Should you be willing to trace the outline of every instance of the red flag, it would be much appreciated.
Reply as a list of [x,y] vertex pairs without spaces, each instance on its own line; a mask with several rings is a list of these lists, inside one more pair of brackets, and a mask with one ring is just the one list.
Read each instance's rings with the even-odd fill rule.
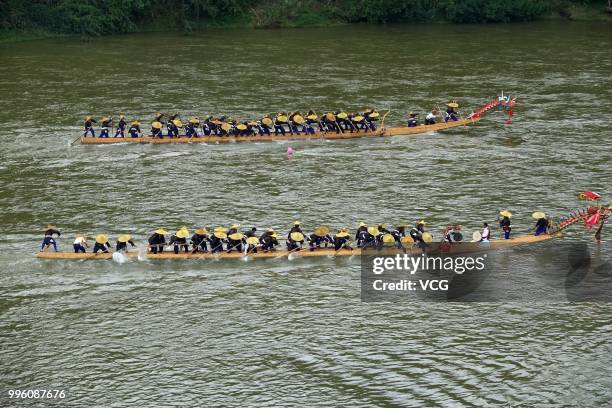
[[585,221],[585,227],[590,230],[591,228],[599,223],[599,216],[600,214],[598,209],[592,216],[588,217]]

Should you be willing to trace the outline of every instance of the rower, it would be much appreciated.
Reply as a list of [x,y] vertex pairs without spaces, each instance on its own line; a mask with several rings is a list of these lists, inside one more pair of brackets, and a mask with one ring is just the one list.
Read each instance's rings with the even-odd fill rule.
[[405,237],[406,236],[406,232],[405,230],[407,226],[405,225],[407,224],[399,224],[391,233],[399,247],[400,243],[401,245],[401,238]]
[[85,236],[81,235],[76,237],[73,243],[74,252],[77,253],[85,253],[88,246],[87,238]]
[[136,138],[140,137],[141,134],[140,123],[138,120],[133,120],[130,127],[128,130],[128,132],[132,138]]
[[252,227],[251,230],[248,231],[244,233],[247,238],[250,237],[255,237],[256,235],[257,229],[256,227]]
[[443,235],[444,238],[443,238],[445,242],[451,243],[458,242],[462,241],[463,237],[463,235],[461,232],[462,226],[460,225],[452,225],[447,226]]
[[309,111],[306,117],[306,124],[310,127],[309,131],[310,133],[314,133],[314,129],[313,124],[317,123],[319,127],[319,131],[322,132],[324,131],[323,126],[321,122],[316,114],[313,110],[309,110]]
[[100,138],[108,138],[109,136],[109,132],[108,130],[112,125],[113,120],[112,117],[103,117],[101,120],[101,127]]
[[162,123],[158,121],[154,121],[151,126],[152,126],[151,133],[153,138],[158,138],[162,139],[163,138],[162,127]]
[[323,121],[326,131],[335,131],[338,135],[341,131],[340,127],[337,122],[336,115],[332,112],[327,112],[323,117]]
[[480,241],[483,242],[489,242],[491,237],[490,233],[490,229],[487,222],[484,222],[483,225],[483,230],[481,234],[481,238]]
[[257,249],[260,244],[259,238],[255,236],[250,236],[252,237],[247,237],[245,238],[246,246],[246,254],[253,253],[257,253]]
[[213,121],[213,117],[209,115],[204,121],[202,125],[202,129],[204,133],[204,135],[208,136],[212,134],[217,132],[216,130],[217,126]]
[[279,112],[274,121],[275,136],[276,134],[277,136],[280,132],[284,137],[285,133],[284,125],[287,124],[288,119],[286,113],[284,112]]
[[381,223],[377,225],[377,226],[379,230],[382,234],[389,234],[391,233],[387,228],[386,230],[386,225],[382,223]]
[[127,123],[123,114],[120,114],[116,132],[114,136],[116,138],[121,137],[119,138],[124,138],[125,136],[125,130]]
[[162,253],[165,243],[165,235],[168,232],[162,228],[155,230],[153,234],[148,238],[149,249],[153,254]]
[[249,126],[247,121],[239,123],[235,126],[236,132],[236,134],[242,136],[249,136],[250,134]]
[[133,249],[135,246],[134,241],[133,243],[131,235],[127,234],[121,234],[117,239],[116,246],[116,250],[117,252],[122,251],[127,252],[128,248],[128,244],[130,244]]
[[180,130],[183,126],[182,121],[179,119],[173,119],[167,123],[168,135],[171,138],[175,137],[179,137],[179,132]]
[[52,224],[48,224],[44,232],[44,236],[43,241],[41,247],[41,251],[48,249],[52,245],[56,253],[57,251],[57,245],[56,241],[53,237],[53,235],[57,235],[57,237],[61,236],[61,232],[54,228],[57,228]]
[[457,102],[453,100],[448,103],[447,104],[447,108],[445,118],[445,122],[448,122],[449,120],[454,121],[458,121],[458,114],[456,110],[459,106]]
[[269,136],[271,132],[270,130],[272,125],[273,125],[273,121],[270,115],[266,115],[260,120],[262,121],[258,121],[258,132],[261,136],[262,135],[264,134]]
[[177,232],[170,237],[169,245],[173,246],[174,254],[178,254],[180,249],[182,248],[186,254],[189,252],[189,247],[185,238],[189,237],[189,230],[185,227],[181,227]]
[[177,113],[173,113],[175,114],[170,115],[166,124],[168,135],[170,138],[179,136],[179,130],[182,126],[182,122],[180,121],[179,114]]
[[191,238],[191,242],[193,250],[192,249],[192,254],[200,251],[205,253],[208,252],[207,244],[208,238],[208,231],[204,228],[200,228],[195,230]]
[[505,210],[498,213],[503,217],[499,222],[500,227],[504,233],[504,239],[510,239],[511,229],[511,221],[510,219],[512,215],[511,211]]
[[535,230],[534,235],[537,236],[548,233],[547,232],[550,224],[544,212],[539,211],[533,213],[532,216],[537,220],[535,226]]
[[350,120],[348,119],[348,115],[349,114],[344,111],[337,111],[335,113],[338,124],[341,128],[342,130],[347,131],[353,132],[352,124]]
[[373,131],[375,131],[376,127],[375,122],[379,120],[379,112],[374,109],[369,109],[364,112],[364,115],[369,128]]
[[242,252],[243,248],[243,244],[246,243],[246,238],[244,234],[240,232],[234,232],[230,234],[229,233],[227,234],[228,244],[227,249],[227,253],[229,253],[234,249],[238,251],[238,252]]
[[414,127],[418,126],[418,117],[417,119],[418,114],[414,112],[409,112],[409,116],[407,124],[408,127]]
[[425,231],[424,232],[424,227],[427,223],[423,220],[417,222],[413,228],[411,229],[409,233],[411,237],[415,243],[421,243],[423,242],[423,238],[422,236]]
[[109,253],[109,249],[112,247],[108,241],[108,237],[104,234],[98,234],[95,238],[95,243],[92,252],[94,253],[98,253],[98,251],[102,251],[104,253]]
[[92,137],[95,137],[95,132],[93,128],[93,123],[97,123],[95,119],[90,116],[86,116],[84,123],[84,131],[83,136],[87,137],[87,134],[90,133]]
[[225,233],[226,231],[227,235],[233,234],[239,232],[240,224],[235,223],[231,225],[230,228],[224,231]]
[[215,253],[223,251],[223,243],[226,242],[227,237],[226,233],[227,229],[223,227],[216,227],[210,239],[211,248],[211,252]]
[[433,108],[431,112],[426,115],[425,121],[425,125],[432,125],[436,123],[436,118],[438,114],[438,113],[437,109]]
[[304,126],[304,122],[305,122],[304,118],[299,111],[297,111],[290,114],[289,119],[289,125],[291,129],[291,130],[297,134],[300,132],[298,126],[302,126],[302,131],[303,129],[304,133],[308,133],[306,127]]
[[355,239],[357,247],[362,247],[363,245],[364,240],[364,236],[367,232],[367,226],[365,223],[361,222],[358,227],[357,231],[356,232]]
[[185,126],[185,135],[188,137],[198,137],[197,130],[200,124],[199,123],[199,119],[196,117],[193,117],[189,118],[188,122]]
[[314,230],[314,232],[307,237],[311,251],[315,251],[315,248],[320,248],[321,244],[325,244],[325,248],[329,244],[333,244],[333,240],[329,233],[329,228],[324,226],[320,226]]
[[368,128],[366,123],[365,118],[362,114],[358,113],[354,113],[349,116],[354,128],[355,128],[358,133],[361,130],[366,130],[366,132]]
[[363,238],[362,247],[365,248],[379,248],[380,238],[382,235],[378,227],[372,226],[367,228],[366,232],[363,234]]
[[290,233],[286,242],[287,249],[291,252],[301,250],[305,239],[303,232],[299,232],[295,231],[297,232],[292,232]]
[[263,233],[259,239],[259,241],[264,252],[267,252],[274,249],[274,247],[279,245],[278,239],[277,241],[278,236],[274,229],[269,229]]
[[303,232],[300,227],[301,223],[301,222],[297,220],[295,221],[294,221],[293,225],[288,235],[288,239],[289,237],[289,235],[294,232],[299,232],[303,234]]
[[346,249],[351,250],[354,249],[349,245],[350,241],[350,235],[349,237],[350,230],[347,228],[342,228],[337,232],[333,238],[333,242],[335,251],[342,249]]

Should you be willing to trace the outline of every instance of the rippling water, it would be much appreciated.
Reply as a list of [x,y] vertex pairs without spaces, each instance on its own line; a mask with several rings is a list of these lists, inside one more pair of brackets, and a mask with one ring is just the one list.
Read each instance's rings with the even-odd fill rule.
[[[0,217],[6,235],[0,237],[0,323],[3,399],[7,388],[64,387],[72,405],[277,405],[281,404],[446,406],[457,405],[605,405],[611,398],[609,305],[529,304],[488,305],[362,304],[359,295],[359,262],[355,259],[282,260],[219,262],[42,262],[34,259],[43,226],[52,221],[64,231],[59,247],[69,249],[74,233],[132,233],[141,245],[152,229],[232,223],[285,230],[296,217],[312,228],[319,223],[354,228],[358,221],[396,223],[425,218],[437,237],[447,221],[461,223],[471,232],[506,207],[513,211],[516,233],[531,230],[530,212],[540,209],[557,218],[578,205],[577,192],[589,188],[610,198],[611,115],[612,26],[608,24],[545,24],[472,26],[430,25],[258,31],[212,31],[194,36],[152,34],[105,38],[88,42],[53,40],[0,45],[1,110]],[[184,116],[227,113],[244,119],[279,110],[390,108],[389,123],[400,125],[408,109],[422,112],[453,97],[469,112],[503,91],[519,96],[513,125],[504,126],[505,116],[496,112],[468,128],[412,137],[366,140],[163,146],[71,146],[83,116],[122,112],[147,121],[153,112],[180,111]],[[591,238],[577,227],[568,239]],[[296,152],[291,160],[284,154],[290,144]]]

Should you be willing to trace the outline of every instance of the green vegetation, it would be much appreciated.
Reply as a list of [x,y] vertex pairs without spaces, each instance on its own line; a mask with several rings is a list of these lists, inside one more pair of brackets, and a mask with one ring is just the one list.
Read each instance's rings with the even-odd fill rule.
[[148,30],[183,30],[187,32],[209,26],[250,26],[258,28],[298,27],[353,23],[427,22],[477,23],[527,21],[554,15],[568,18],[577,15],[587,18],[608,18],[603,11],[606,2],[599,0],[366,0],[118,0],[0,0],[0,40],[23,38],[35,38],[59,34],[73,34],[92,36]]

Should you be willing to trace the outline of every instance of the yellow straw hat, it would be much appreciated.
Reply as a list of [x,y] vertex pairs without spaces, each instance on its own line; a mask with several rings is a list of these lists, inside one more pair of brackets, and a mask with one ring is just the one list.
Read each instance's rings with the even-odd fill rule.
[[227,238],[227,234],[225,232],[219,231],[215,231],[213,235],[218,238],[220,239],[224,239]]
[[135,120],[131,122],[131,125],[138,125],[139,127],[140,123],[138,120],[137,120]]
[[158,234],[163,235],[167,234],[167,231],[162,228],[155,230],[154,232]]
[[294,122],[298,124],[303,124],[304,122],[304,118],[300,115],[295,115],[293,118],[293,122]]
[[345,119],[349,116],[348,115],[345,111],[341,112],[337,114],[337,118],[341,119]]
[[276,232],[274,229],[270,228],[269,229],[268,227],[267,232],[273,233],[277,233]]
[[295,221],[294,221],[293,225],[297,226],[301,225],[301,222],[297,220]]
[[336,118],[334,114],[330,112],[329,112],[325,114],[325,117],[327,121],[331,121],[332,122],[336,120]]
[[246,239],[246,243],[249,245],[257,245],[259,242],[259,238],[255,237],[249,237]]
[[199,118],[195,117],[191,117],[190,119],[189,117],[189,123],[194,124],[199,124]]
[[91,116],[86,116],[85,119],[85,121],[88,121],[93,119],[93,117]]
[[175,235],[179,238],[187,238],[189,235],[189,231],[185,229],[181,229],[177,231]]
[[417,222],[417,224],[422,225],[426,225],[426,222],[423,220],[419,220],[421,221]]
[[378,228],[379,227],[368,227],[367,230],[368,233],[374,236],[377,236],[381,234],[381,233]]
[[352,118],[354,122],[360,122],[364,120],[364,117],[361,115],[357,115]]
[[318,118],[316,114],[311,114],[307,116],[307,119],[312,120],[317,120],[317,118]]
[[452,108],[458,108],[459,106],[457,102],[456,101],[452,101],[447,104],[447,106],[448,106]]
[[365,222],[360,222],[359,225],[359,227],[367,227],[367,224],[363,223]]
[[232,224],[230,228],[234,229],[235,228],[239,228],[240,226],[240,224],[235,223],[233,224]]
[[422,238],[425,243],[431,243],[433,241],[433,237],[431,233],[427,232],[426,232],[422,234]]
[[107,235],[103,234],[97,234],[95,238],[96,243],[103,244],[107,243],[108,242],[108,238]]
[[390,234],[384,234],[382,238],[383,243],[388,244],[392,244],[395,242],[395,238]]
[[302,233],[298,232],[294,232],[290,234],[290,238],[294,241],[298,241],[296,242],[302,241],[304,240],[304,236]]
[[264,117],[261,122],[265,125],[269,126],[272,125],[273,122],[271,118],[267,117]]
[[47,225],[47,229],[54,229],[55,227],[55,225],[50,223]]
[[239,130],[246,130],[247,128],[247,126],[246,125],[241,123],[242,124],[239,124],[235,127]]
[[400,241],[403,247],[408,247],[412,246],[413,243],[414,245],[414,241],[412,237],[410,236],[405,236],[400,239]]
[[101,118],[101,122],[104,122],[109,121],[110,118],[106,116]]
[[120,242],[124,243],[130,241],[132,237],[128,234],[122,234],[121,236],[120,234],[117,240],[119,242]]
[[482,238],[482,236],[480,232],[478,231],[474,231],[472,237],[472,242],[477,242],[481,240]]
[[288,119],[286,115],[279,115],[276,117],[277,121],[282,122],[286,122]]
[[537,211],[533,213],[532,216],[534,219],[538,219],[545,218],[545,213],[541,211]]
[[152,127],[156,129],[161,129],[162,127],[162,123],[157,121],[156,121],[152,123]]
[[172,122],[176,127],[181,128],[183,125],[182,121],[178,119],[173,120]]
[[499,213],[499,214],[504,217],[510,217],[508,218],[512,217],[512,213],[511,212],[507,210],[504,210]]
[[349,236],[348,232],[344,231],[341,231],[336,234],[336,237],[340,238],[344,238]]
[[205,235],[209,233],[208,232],[206,228],[199,228],[195,230],[195,234],[201,235]]
[[230,235],[229,234],[229,238],[236,241],[241,240],[244,238],[244,234],[240,233],[241,232],[237,232]]
[[371,118],[375,118],[379,117],[379,113],[376,111],[374,111],[367,115]]
[[222,129],[227,132],[227,130],[228,132],[231,128],[230,124],[226,123],[222,123],[221,126]]
[[314,233],[316,236],[323,237],[327,234],[329,233],[329,228],[325,226],[320,226],[314,230]]
[[227,228],[223,227],[215,227],[214,230],[214,232],[220,232],[224,233],[227,232]]

